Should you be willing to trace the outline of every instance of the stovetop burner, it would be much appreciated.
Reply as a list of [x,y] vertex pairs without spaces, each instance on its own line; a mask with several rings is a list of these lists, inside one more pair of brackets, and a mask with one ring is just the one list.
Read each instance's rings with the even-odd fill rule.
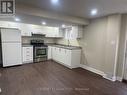
[[38,47],[46,47],[48,46],[44,44],[44,40],[31,40],[31,45]]

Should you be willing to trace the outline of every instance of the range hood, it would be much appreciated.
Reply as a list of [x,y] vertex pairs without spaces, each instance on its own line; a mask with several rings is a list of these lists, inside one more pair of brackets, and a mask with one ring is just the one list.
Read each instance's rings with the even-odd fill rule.
[[36,33],[32,33],[32,36],[45,36],[45,34],[38,32]]

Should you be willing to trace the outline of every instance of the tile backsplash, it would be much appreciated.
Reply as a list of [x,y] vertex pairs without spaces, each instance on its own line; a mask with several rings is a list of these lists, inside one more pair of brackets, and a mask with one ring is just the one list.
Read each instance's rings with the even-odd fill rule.
[[55,39],[51,38],[39,37],[22,37],[22,44],[30,44],[30,41],[35,39],[36,41],[36,39],[38,40],[41,39],[39,40],[44,40],[44,43],[55,43]]

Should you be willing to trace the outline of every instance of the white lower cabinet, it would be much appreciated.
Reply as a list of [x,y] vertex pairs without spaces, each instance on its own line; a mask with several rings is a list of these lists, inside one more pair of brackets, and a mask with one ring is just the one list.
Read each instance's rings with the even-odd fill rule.
[[48,46],[48,58],[49,60],[52,59],[52,47],[50,46]]
[[23,54],[23,58],[21,59],[23,59],[23,63],[29,63],[33,62],[33,46],[29,46],[25,47],[22,47]]
[[48,53],[49,51],[48,55],[49,53],[48,58],[49,58],[54,60],[61,64],[62,64],[70,68],[76,68],[80,66],[81,53],[81,49],[77,49],[71,50],[63,48],[57,47],[49,46],[49,50]]

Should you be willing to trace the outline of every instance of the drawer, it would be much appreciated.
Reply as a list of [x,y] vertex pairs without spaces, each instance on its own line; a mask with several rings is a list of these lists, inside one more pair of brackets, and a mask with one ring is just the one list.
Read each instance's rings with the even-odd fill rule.
[[23,63],[26,63],[33,62],[33,47],[23,47]]
[[29,56],[28,56],[24,58],[23,63],[28,62],[33,62],[33,57]]

